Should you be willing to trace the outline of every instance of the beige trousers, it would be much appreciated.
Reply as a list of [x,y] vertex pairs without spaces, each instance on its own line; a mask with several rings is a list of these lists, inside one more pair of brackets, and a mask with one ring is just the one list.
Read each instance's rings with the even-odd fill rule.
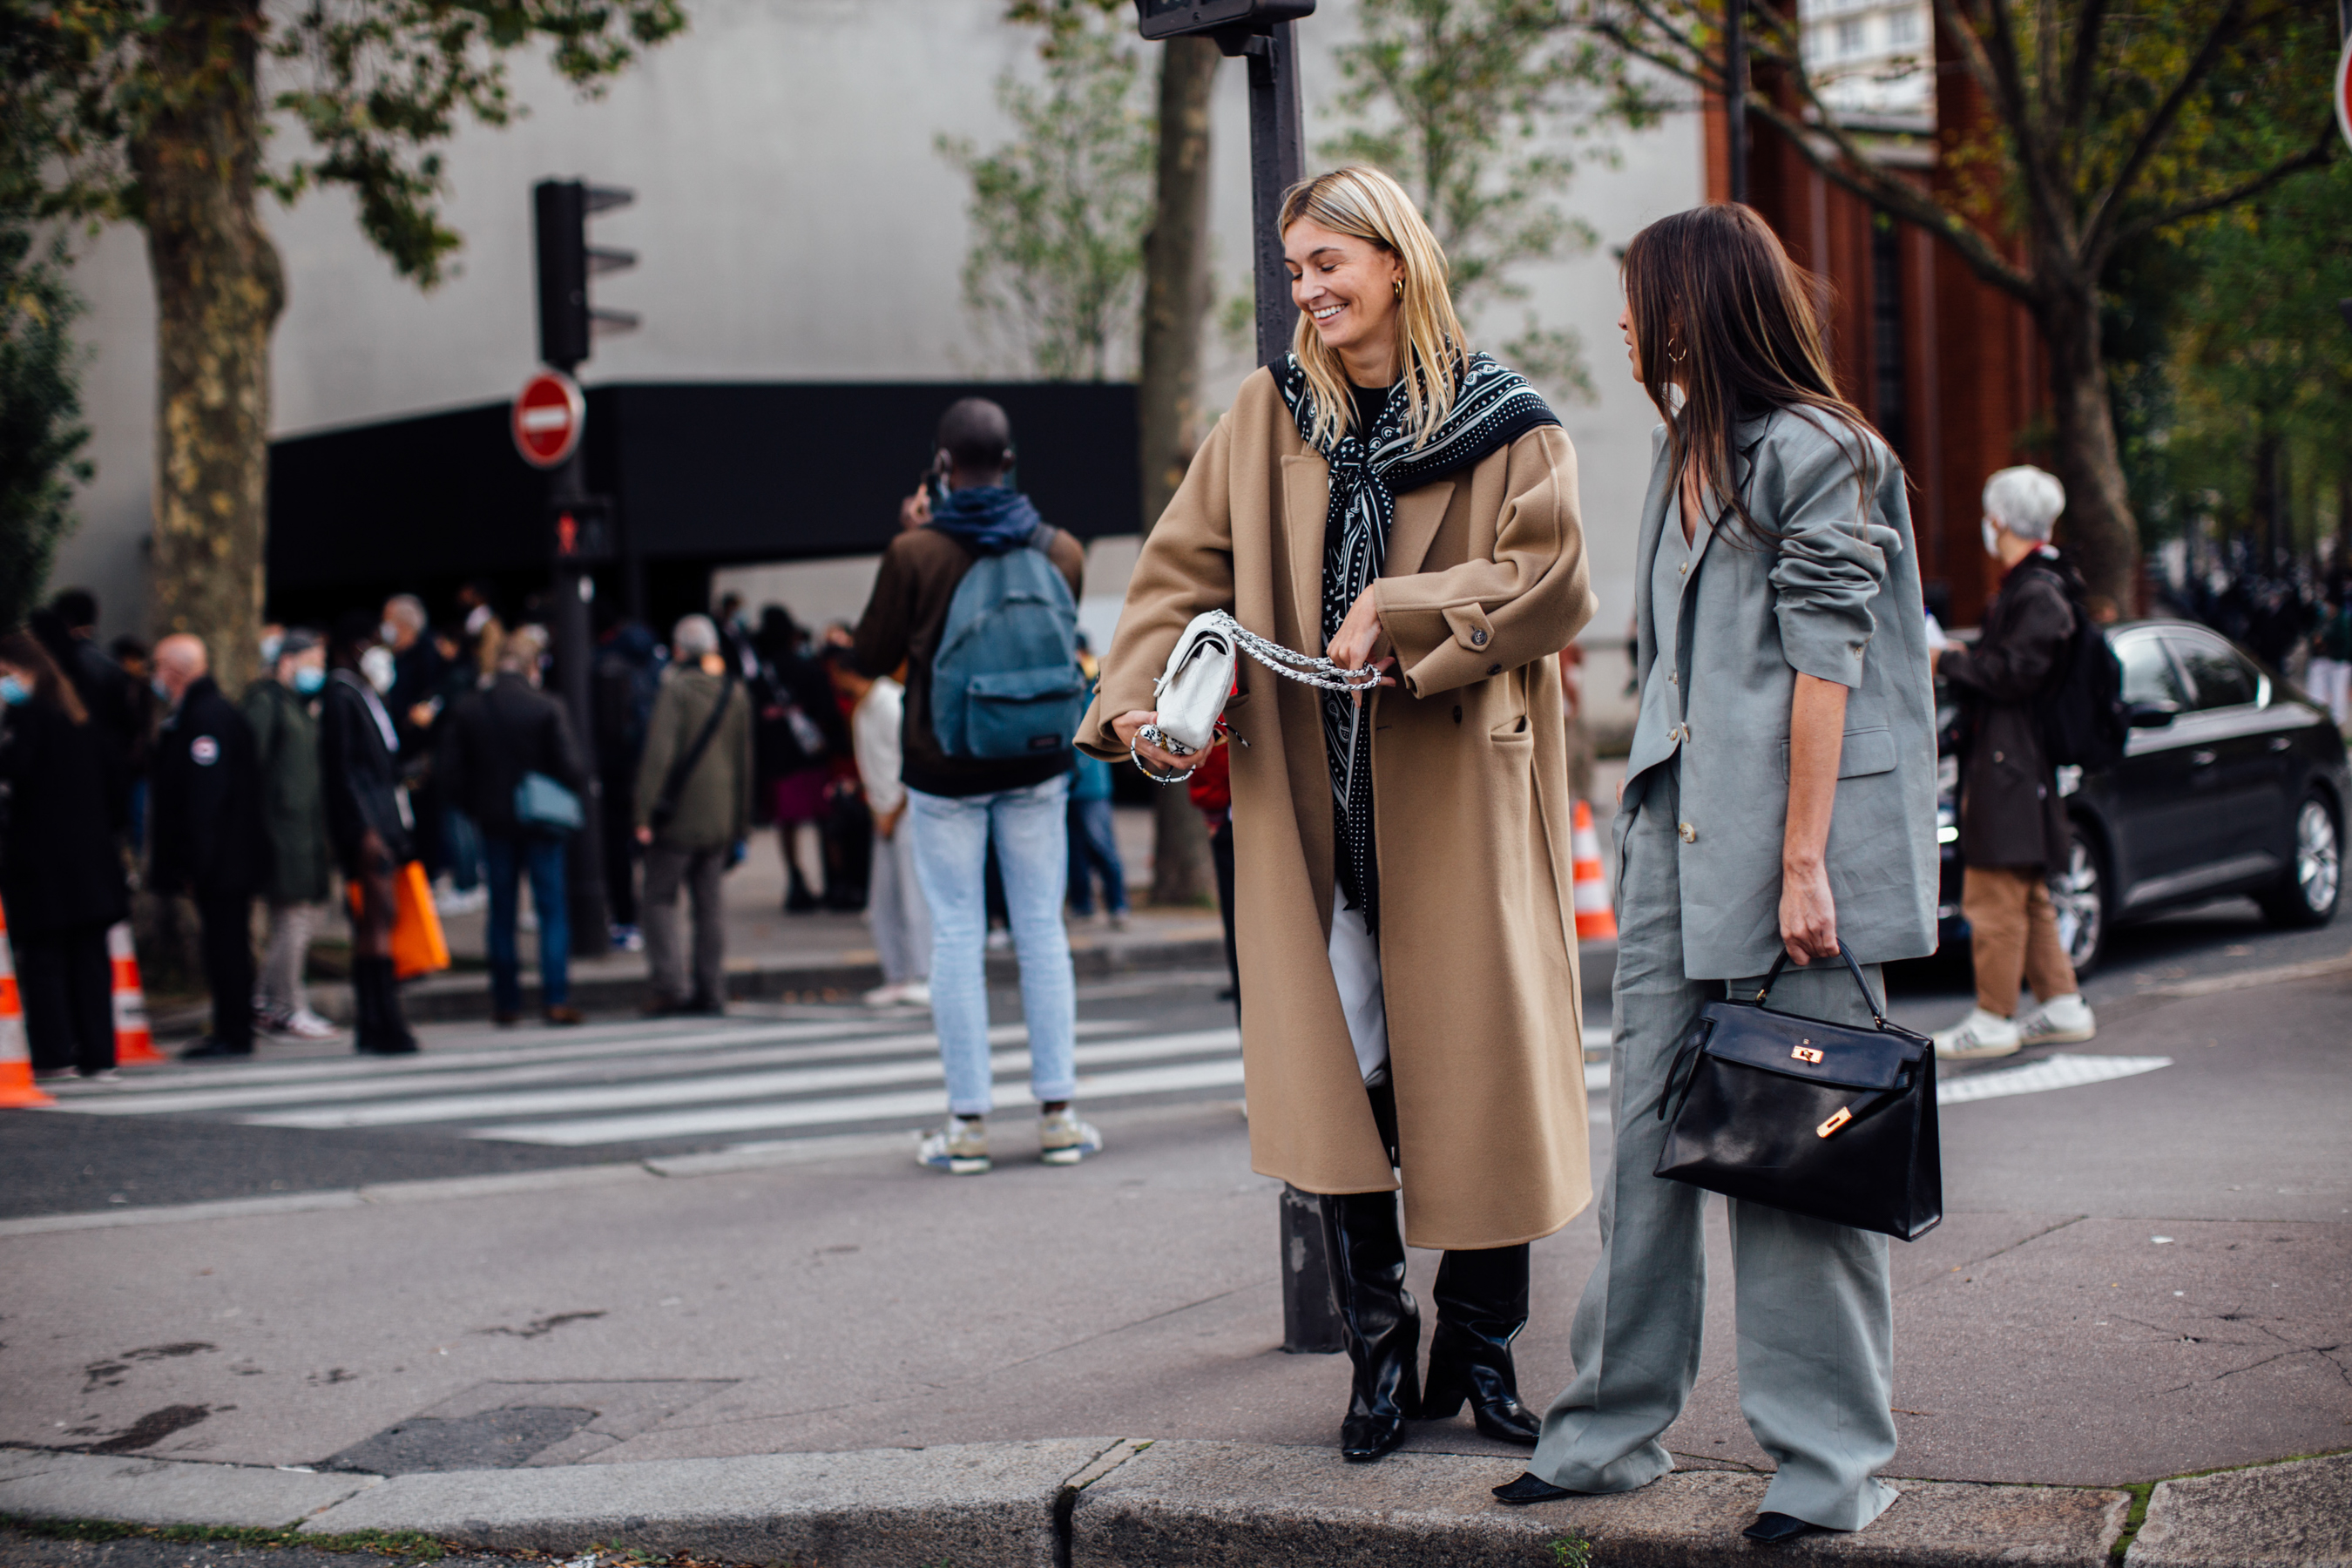
[[1970,925],[1978,1006],[2002,1018],[2015,1015],[2021,981],[2030,984],[2037,1003],[2077,991],[2076,978],[2061,942],[2042,867],[1966,867],[1961,910]]

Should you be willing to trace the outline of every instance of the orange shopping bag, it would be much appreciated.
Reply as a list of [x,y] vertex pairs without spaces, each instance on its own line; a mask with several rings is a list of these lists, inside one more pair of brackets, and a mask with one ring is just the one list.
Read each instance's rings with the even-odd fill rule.
[[[392,952],[397,979],[405,980],[448,968],[452,961],[422,862],[410,861],[394,871],[395,921],[392,938]],[[362,893],[357,884],[347,884],[347,895],[355,921],[362,910]]]

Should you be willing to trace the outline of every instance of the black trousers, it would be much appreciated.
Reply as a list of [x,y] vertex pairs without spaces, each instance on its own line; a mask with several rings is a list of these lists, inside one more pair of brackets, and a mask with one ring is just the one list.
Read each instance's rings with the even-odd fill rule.
[[111,1008],[111,969],[107,942],[108,924],[100,921],[35,937],[10,933],[30,1055],[36,1069],[73,1068],[90,1074],[115,1066],[115,1042]]
[[250,930],[252,895],[199,893],[194,898],[202,921],[202,950],[212,1005],[212,1037],[226,1045],[250,1047],[253,1041],[253,1010],[255,965]]
[[1236,879],[1233,819],[1230,815],[1211,832],[1210,846],[1217,885],[1223,931],[1223,949],[1238,1006],[1238,974],[1234,905]]

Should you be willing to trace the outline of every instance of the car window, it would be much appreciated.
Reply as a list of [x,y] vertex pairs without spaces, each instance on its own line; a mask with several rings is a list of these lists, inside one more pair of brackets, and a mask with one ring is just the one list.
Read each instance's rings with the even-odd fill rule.
[[2179,677],[2158,637],[2146,635],[2117,639],[2115,649],[2122,670],[2121,695],[2125,703],[2168,703],[2180,710],[2188,707],[2187,696]]
[[2168,637],[2165,640],[2170,644],[2192,684],[2192,707],[2201,710],[2251,704],[2258,700],[2259,674],[2232,649],[2217,640],[2193,637]]

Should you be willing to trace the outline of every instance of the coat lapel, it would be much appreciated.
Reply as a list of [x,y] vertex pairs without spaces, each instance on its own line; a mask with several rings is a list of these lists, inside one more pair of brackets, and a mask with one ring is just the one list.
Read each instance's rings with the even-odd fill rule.
[[[1282,527],[1287,546],[1296,626],[1301,651],[1321,653],[1321,611],[1324,536],[1328,499],[1328,467],[1321,457],[1310,451],[1281,458],[1283,500]],[[1280,636],[1283,628],[1270,628]]]
[[1654,434],[1653,468],[1640,519],[1634,582],[1636,597],[1637,679],[1647,668],[1655,649],[1655,620],[1651,596],[1652,576],[1674,488],[1666,459],[1667,446],[1663,426]]
[[1454,481],[1442,479],[1395,497],[1395,516],[1385,556],[1382,576],[1402,576],[1419,573],[1435,535],[1443,522],[1454,488]]

